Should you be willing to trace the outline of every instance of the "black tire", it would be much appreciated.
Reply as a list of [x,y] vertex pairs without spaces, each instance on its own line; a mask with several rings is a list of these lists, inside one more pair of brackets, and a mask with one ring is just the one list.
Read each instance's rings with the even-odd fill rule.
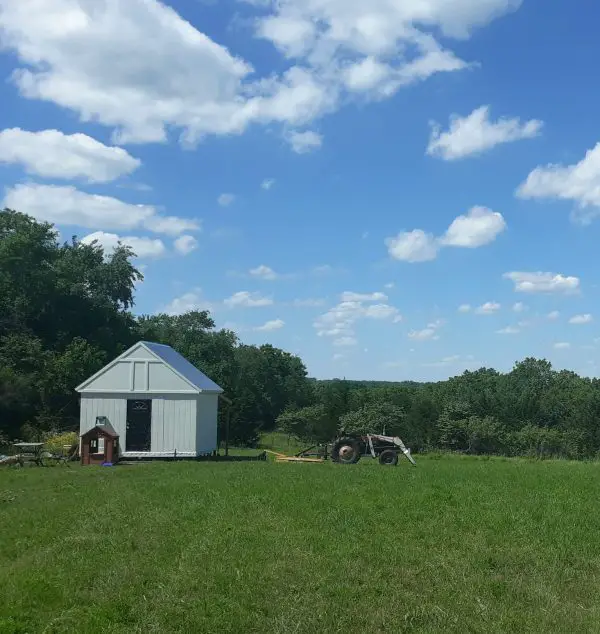
[[396,466],[398,463],[398,453],[394,450],[388,449],[381,452],[379,456],[379,464],[386,466]]
[[355,464],[360,460],[361,454],[361,445],[359,441],[354,438],[346,437],[335,441],[332,447],[331,454],[331,461],[341,464]]

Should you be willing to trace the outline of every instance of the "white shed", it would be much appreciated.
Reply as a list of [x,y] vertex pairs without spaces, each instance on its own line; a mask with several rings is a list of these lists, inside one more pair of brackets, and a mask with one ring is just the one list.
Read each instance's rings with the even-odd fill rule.
[[81,435],[96,426],[97,417],[105,416],[120,437],[119,443],[122,458],[165,457],[195,457],[213,453],[217,448],[217,419],[219,395],[223,392],[221,388],[170,346],[155,343],[140,341],[76,388],[81,396],[80,429]]

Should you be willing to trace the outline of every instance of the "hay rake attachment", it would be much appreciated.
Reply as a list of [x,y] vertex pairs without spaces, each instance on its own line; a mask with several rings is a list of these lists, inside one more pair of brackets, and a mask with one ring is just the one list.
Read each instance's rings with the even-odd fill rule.
[[381,465],[394,466],[398,464],[399,455],[404,454],[414,467],[416,464],[411,454],[410,448],[407,448],[399,437],[395,437],[373,434],[368,434],[363,436],[346,436],[337,439],[332,443],[313,445],[292,456],[278,452],[266,450],[270,454],[274,455],[277,462],[293,462],[322,463],[329,459],[334,462],[342,464],[356,464],[363,455],[378,459]]

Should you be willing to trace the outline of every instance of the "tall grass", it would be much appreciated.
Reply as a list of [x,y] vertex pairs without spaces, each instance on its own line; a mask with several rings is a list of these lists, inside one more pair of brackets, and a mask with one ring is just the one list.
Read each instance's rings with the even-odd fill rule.
[[351,467],[328,464],[222,463],[154,463],[110,468],[73,466],[0,471],[0,632],[345,632],[596,632],[600,621],[600,602],[596,599],[600,582],[600,514],[594,511],[600,492],[600,467],[594,463],[441,457],[437,460],[420,457],[416,470],[405,461],[397,468],[381,467],[373,461]]

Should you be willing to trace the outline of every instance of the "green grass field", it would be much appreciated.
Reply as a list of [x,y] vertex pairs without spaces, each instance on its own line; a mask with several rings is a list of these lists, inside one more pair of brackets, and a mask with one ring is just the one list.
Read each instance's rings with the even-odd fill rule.
[[0,632],[278,632],[598,632],[600,625],[600,512],[600,464],[419,457],[416,470],[404,460],[397,469],[366,461],[356,466],[256,463],[154,463],[111,468],[69,467],[6,469],[0,472]]

